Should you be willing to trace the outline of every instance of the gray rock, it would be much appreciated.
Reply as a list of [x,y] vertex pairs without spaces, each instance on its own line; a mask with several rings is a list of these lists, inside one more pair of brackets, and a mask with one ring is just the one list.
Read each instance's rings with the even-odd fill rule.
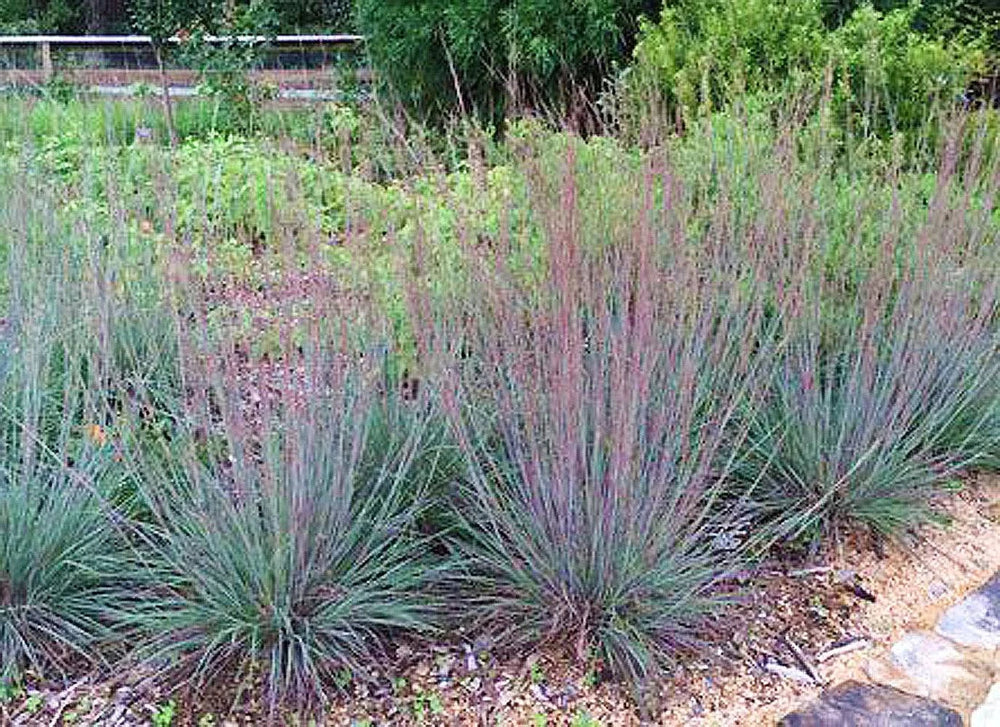
[[936,629],[937,633],[963,646],[985,649],[995,649],[1000,647],[1000,572],[979,589],[947,610],[939,619]]
[[967,649],[933,632],[919,631],[905,634],[884,657],[869,661],[864,670],[872,682],[887,685],[909,693],[934,700],[964,712],[972,710],[981,703],[993,679],[993,665],[984,652]]
[[854,681],[846,681],[826,691],[815,701],[806,707],[784,717],[779,723],[780,727],[962,727],[963,722],[959,713],[928,699],[912,695],[890,687],[866,684]]

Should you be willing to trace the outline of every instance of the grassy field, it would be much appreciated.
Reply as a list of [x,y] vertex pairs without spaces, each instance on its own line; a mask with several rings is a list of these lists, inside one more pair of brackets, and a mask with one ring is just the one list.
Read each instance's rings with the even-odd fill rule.
[[6,98],[0,108],[0,461],[0,685],[12,696],[25,684],[132,665],[179,689],[226,680],[254,684],[267,714],[319,711],[350,680],[402,644],[448,641],[457,631],[507,653],[560,648],[634,688],[639,704],[664,687],[677,654],[698,648],[700,629],[737,594],[734,574],[781,548],[813,550],[857,528],[890,538],[935,515],[933,498],[976,471],[1000,469],[1000,164],[994,111],[956,111],[920,138],[853,138],[815,114],[804,121],[741,109],[711,114],[679,134],[615,132],[584,137],[536,118],[512,120],[502,142],[468,124],[437,134],[348,106],[266,114],[255,131],[238,134],[207,105],[178,108],[179,146],[169,147],[155,104]]

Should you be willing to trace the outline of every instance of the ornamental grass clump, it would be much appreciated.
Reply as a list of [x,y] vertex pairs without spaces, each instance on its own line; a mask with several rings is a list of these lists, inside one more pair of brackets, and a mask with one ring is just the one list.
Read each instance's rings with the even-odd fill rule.
[[[997,176],[972,164],[958,170],[954,144],[945,150],[932,197],[925,209],[898,207],[899,188],[881,213],[888,222],[879,240],[852,240],[857,255],[853,265],[832,270],[816,263],[826,254],[823,226],[817,215],[804,214],[801,228],[781,238],[794,265],[775,266],[775,307],[784,340],[784,353],[763,405],[751,417],[750,455],[741,461],[740,470],[755,486],[755,504],[783,538],[818,543],[846,526],[862,524],[883,535],[893,535],[925,518],[938,485],[970,468],[988,463],[1000,441],[996,415],[1000,392],[1000,359],[997,355],[998,267],[989,229]],[[913,237],[902,236],[916,213],[919,217]],[[899,177],[886,181],[901,186]]]
[[[42,421],[15,406],[28,392],[8,379],[4,384],[1,420],[3,441],[0,445],[0,676],[2,684],[19,680],[25,669],[47,677],[63,678],[84,664],[101,664],[105,649],[115,646],[119,636],[113,627],[125,593],[128,557],[108,506],[110,458],[96,444],[76,437],[54,442],[44,437]],[[49,413],[66,392],[45,391],[45,383],[36,381],[22,385],[38,389]]]
[[437,626],[438,607],[430,585],[440,564],[429,561],[429,538],[417,530],[433,468],[416,472],[426,426],[426,400],[403,401],[386,379],[381,329],[358,330],[361,314],[317,290],[312,301],[324,311],[289,325],[276,348],[262,358],[243,349],[244,330],[234,335],[225,315],[210,318],[204,309],[192,308],[178,317],[185,398],[173,420],[184,423],[170,437],[137,452],[139,495],[151,515],[149,526],[141,529],[150,585],[132,620],[145,637],[137,654],[161,673],[172,687],[201,686],[225,675],[258,690],[248,696],[277,718],[283,708],[299,711],[321,710],[345,672],[361,678],[384,656],[390,639],[428,634]]
[[[529,170],[529,174],[555,175],[534,186],[532,216],[542,228],[541,238],[508,228],[487,252],[472,244],[466,250],[478,295],[417,324],[425,356],[443,356],[441,399],[467,463],[467,474],[456,496],[457,524],[452,543],[463,559],[464,611],[504,649],[527,648],[556,641],[639,687],[648,686],[679,651],[699,643],[699,625],[727,598],[721,585],[738,562],[745,534],[740,528],[741,497],[725,501],[723,484],[742,433],[734,418],[740,407],[753,405],[756,383],[770,356],[770,344],[753,333],[764,328],[761,307],[736,283],[753,269],[708,241],[700,248],[685,240],[689,210],[669,168],[656,158],[624,177],[640,192],[635,204],[609,211],[602,228],[612,239],[596,239],[581,224],[579,186],[602,181],[581,177],[571,137],[559,167]],[[507,265],[523,242],[539,245],[536,276]]]
[[119,516],[108,502],[119,481],[103,427],[103,403],[92,395],[94,351],[81,327],[80,313],[85,289],[79,276],[81,242],[72,244],[46,203],[24,189],[0,189],[1,244],[8,250],[4,272],[8,284],[0,308],[0,687],[11,687],[28,673],[48,679],[66,679],[88,668],[100,667],[123,641],[121,613],[131,582],[131,561]]
[[116,645],[116,616],[126,593],[129,559],[122,535],[107,501],[115,486],[113,462],[98,425],[84,423],[81,395],[85,385],[78,377],[79,352],[32,336],[38,332],[14,319],[0,337],[0,356],[6,369],[0,382],[0,662],[0,684],[18,680],[26,669],[51,677],[65,677],[83,664],[101,664],[105,649]]

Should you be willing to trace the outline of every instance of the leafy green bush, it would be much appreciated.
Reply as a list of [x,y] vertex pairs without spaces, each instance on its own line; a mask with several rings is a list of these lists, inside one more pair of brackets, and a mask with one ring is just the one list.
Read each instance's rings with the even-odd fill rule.
[[815,82],[823,61],[824,31],[817,0],[794,0],[778,3],[761,0],[683,0],[678,5],[664,5],[658,22],[643,21],[639,41],[634,52],[636,64],[631,73],[638,76],[638,84],[652,83],[663,92],[668,103],[678,107],[690,118],[700,112],[727,106],[741,94],[754,94],[781,89],[797,77]]
[[270,0],[269,5],[284,27],[290,32],[346,33],[353,32],[353,0]]
[[[922,0],[918,4],[908,0],[869,0],[869,5],[882,14],[908,8],[915,8],[914,27],[922,32],[940,33],[948,37],[967,35],[978,36],[985,32],[996,32],[1000,4],[995,0]],[[824,18],[829,28],[836,28],[843,24],[857,9],[865,4],[865,0],[822,0]]]
[[44,1],[40,0],[3,0],[0,4],[0,18],[3,18],[0,28],[4,34],[13,34],[61,33],[72,32],[81,27],[85,14],[80,4],[59,0]]
[[828,43],[829,61],[837,72],[836,104],[842,106],[841,114],[857,114],[860,123],[881,134],[891,130],[916,131],[933,121],[935,111],[956,102],[975,73],[983,68],[985,62],[982,50],[976,43],[957,40],[947,41],[915,31],[913,26],[919,6],[915,5],[881,14],[868,5],[861,5],[844,24],[830,35]]
[[915,132],[934,119],[935,111],[956,102],[969,80],[985,66],[981,43],[965,37],[948,40],[914,29],[918,4],[882,13],[863,3],[834,31],[824,27],[819,0],[796,0],[786,3],[727,0],[685,0],[681,4],[665,6],[658,22],[644,22],[626,85],[639,92],[652,86],[689,120],[714,109],[725,109],[747,96],[766,99],[771,105],[801,93],[814,109],[820,106],[819,96],[828,73],[839,126],[855,128],[860,137],[872,132],[883,135],[895,130]]
[[[197,70],[199,74],[198,94],[213,98],[220,109],[224,109],[232,125],[241,130],[254,131],[262,104],[277,91],[255,81],[249,73],[260,66],[263,51],[268,47],[266,39],[276,34],[278,18],[268,3],[254,0],[228,12],[222,22],[214,17],[208,23],[205,16],[197,18],[193,27],[187,28],[188,34],[176,53],[182,63]],[[220,43],[207,43],[206,36],[214,34],[228,39]],[[240,37],[264,37],[262,42],[245,42]]]

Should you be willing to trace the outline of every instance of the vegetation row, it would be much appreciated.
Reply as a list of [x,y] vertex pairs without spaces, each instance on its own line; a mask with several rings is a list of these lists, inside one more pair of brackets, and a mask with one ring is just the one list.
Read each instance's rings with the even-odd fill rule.
[[[124,135],[93,145],[79,120],[111,110],[23,101],[2,156],[3,315],[0,338],[0,653],[7,685],[121,664],[143,665],[172,687],[203,684],[224,675],[257,679],[271,708],[318,709],[335,696],[344,674],[360,674],[401,642],[473,637],[508,655],[548,645],[592,662],[597,672],[633,685],[641,700],[656,692],[675,660],[697,648],[707,619],[738,594],[737,573],[780,548],[817,548],[857,529],[884,539],[935,516],[936,498],[967,474],[1000,466],[997,198],[1000,170],[992,111],[960,111],[942,118],[918,155],[896,139],[837,135],[829,99],[816,116],[780,118],[750,107],[712,113],[680,134],[658,134],[650,116],[641,143],[610,135],[582,136],[527,117],[511,123],[503,142],[469,124],[433,139],[340,109],[321,147],[287,137],[192,136],[175,149]],[[27,126],[44,111],[67,121],[58,129]]]

